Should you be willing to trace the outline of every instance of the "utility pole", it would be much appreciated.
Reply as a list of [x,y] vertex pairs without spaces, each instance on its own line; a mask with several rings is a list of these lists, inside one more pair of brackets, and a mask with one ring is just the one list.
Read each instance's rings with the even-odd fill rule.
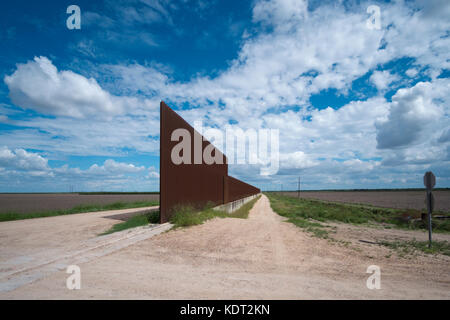
[[299,175],[298,182],[298,198],[300,198],[300,177]]

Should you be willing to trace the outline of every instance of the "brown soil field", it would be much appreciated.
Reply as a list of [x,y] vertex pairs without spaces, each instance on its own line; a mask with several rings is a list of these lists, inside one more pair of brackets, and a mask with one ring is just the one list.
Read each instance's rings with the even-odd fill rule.
[[[425,199],[426,195],[426,191],[303,191],[299,193],[301,198],[314,199],[336,202],[367,204],[379,207],[406,209],[426,210],[426,206]],[[438,211],[450,212],[450,191],[446,190],[439,190],[433,192],[435,199],[435,210]],[[277,192],[286,195],[297,197],[297,192],[291,191],[293,192]]]
[[74,193],[68,194],[58,194],[0,194],[0,214],[8,212],[27,213],[39,212],[53,210],[70,209],[78,205],[98,205],[96,204],[102,205],[111,204],[117,202],[121,202],[130,203],[140,201],[148,201],[159,200],[159,194],[100,194],[87,195]]

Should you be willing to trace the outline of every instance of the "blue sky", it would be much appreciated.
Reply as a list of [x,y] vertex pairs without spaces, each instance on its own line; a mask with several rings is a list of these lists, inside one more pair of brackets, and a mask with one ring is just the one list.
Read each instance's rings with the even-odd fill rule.
[[[76,191],[114,190],[139,191],[157,190],[159,185],[159,101],[164,100],[191,123],[201,119],[206,126],[224,128],[228,123],[243,129],[278,129],[280,137],[280,169],[276,175],[260,176],[258,165],[231,165],[229,173],[264,189],[295,188],[299,175],[305,189],[422,187],[422,174],[429,169],[436,174],[438,187],[450,187],[450,78],[450,5],[448,1],[304,1],[300,0],[202,1],[129,0],[125,1],[45,1],[33,2],[20,0],[1,4],[0,19],[0,72],[0,192],[70,191],[72,185]],[[66,26],[67,6],[77,4],[81,10],[81,30],[69,30]],[[367,27],[369,5],[380,7],[380,28]]]

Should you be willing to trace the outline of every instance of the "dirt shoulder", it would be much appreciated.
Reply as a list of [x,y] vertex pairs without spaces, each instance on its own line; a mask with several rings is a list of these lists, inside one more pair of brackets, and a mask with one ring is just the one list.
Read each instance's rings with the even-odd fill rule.
[[[450,262],[447,256],[418,256],[414,258],[402,258],[395,255],[388,256],[392,251],[388,248],[366,244],[346,245],[312,237],[294,225],[286,222],[271,210],[267,197],[262,196],[251,211],[248,219],[213,219],[199,226],[169,231],[86,263],[81,263],[82,281],[81,290],[67,290],[65,284],[67,274],[62,270],[47,277],[9,292],[0,293],[0,298],[89,299],[293,299],[450,299]],[[378,265],[381,269],[381,290],[367,290],[366,281],[369,276],[366,272],[368,265]],[[357,240],[357,232],[365,233],[366,228],[349,226]],[[371,227],[369,232],[377,232]]]
[[103,255],[107,251],[126,246],[130,238],[136,237],[141,238],[151,230],[141,230],[137,229],[129,233],[120,233],[103,236],[98,235],[109,229],[112,225],[123,221],[119,220],[125,215],[129,216],[143,213],[158,207],[139,208],[107,211],[80,214],[4,222],[0,222],[0,239],[1,243],[0,252],[0,292],[18,287],[24,284],[34,281],[65,267],[64,264],[68,261],[79,261],[90,260],[89,256],[95,257]]

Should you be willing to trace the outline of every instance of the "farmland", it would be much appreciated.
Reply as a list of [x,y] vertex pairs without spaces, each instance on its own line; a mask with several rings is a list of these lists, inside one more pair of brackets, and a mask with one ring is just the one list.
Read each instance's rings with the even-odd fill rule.
[[[425,210],[425,191],[416,190],[412,191],[398,191],[394,190],[390,191],[379,191],[376,190],[372,191],[300,191],[300,198],[311,199],[315,199],[325,201],[350,203],[361,204],[366,204],[374,206],[387,208],[406,209]],[[435,199],[435,210],[437,211],[450,212],[450,190],[438,190],[433,192]],[[297,197],[298,193],[295,191],[289,191],[285,192],[276,192],[286,195]]]
[[[70,209],[76,206],[85,205],[106,205],[118,202],[129,203],[144,201],[159,201],[159,194],[153,193],[118,193],[45,193],[39,194],[35,193],[31,194],[0,194],[0,214],[5,212],[32,213],[37,211],[60,210]],[[315,199],[324,201],[365,204],[378,207],[404,209],[425,210],[425,191],[416,190],[410,191],[377,191],[301,191],[300,196],[306,199]],[[436,211],[450,212],[450,190],[438,190],[434,192]],[[297,197],[297,191],[287,191],[281,193],[290,196]]]
[[105,193],[56,193],[28,194],[24,193],[22,194],[0,194],[0,214],[9,212],[22,213],[30,213],[46,211],[63,210],[71,209],[77,206],[96,205],[107,205],[119,202],[124,203],[131,203],[149,201],[159,201],[159,194],[135,193],[130,194],[124,193],[115,193],[111,194]]

